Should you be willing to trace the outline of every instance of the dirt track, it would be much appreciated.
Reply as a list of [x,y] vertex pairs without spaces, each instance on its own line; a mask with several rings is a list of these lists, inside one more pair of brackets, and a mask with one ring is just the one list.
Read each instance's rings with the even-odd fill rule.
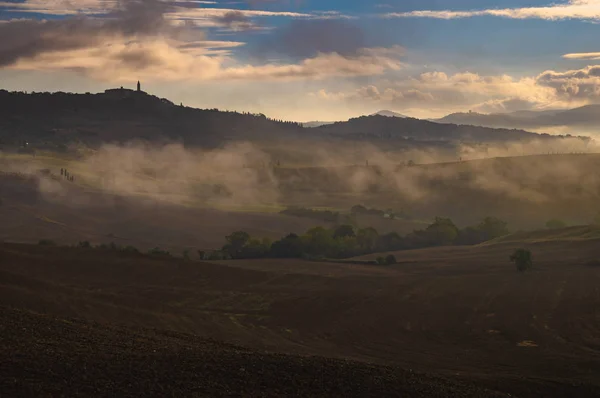
[[99,322],[180,331],[268,351],[344,358],[403,367],[444,376],[519,396],[600,396],[600,316],[600,268],[585,265],[588,260],[600,256],[597,241],[530,244],[536,263],[534,273],[519,275],[506,258],[515,243],[471,248],[445,248],[397,253],[399,265],[387,268],[311,263],[296,261],[251,261],[211,264],[82,250],[8,244],[0,246],[0,301],[11,306],[64,316],[92,319]]

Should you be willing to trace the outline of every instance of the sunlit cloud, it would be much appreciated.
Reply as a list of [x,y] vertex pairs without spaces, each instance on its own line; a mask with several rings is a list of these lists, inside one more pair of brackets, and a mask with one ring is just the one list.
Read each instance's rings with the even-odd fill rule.
[[332,103],[343,103],[368,105],[410,113],[409,110],[420,109],[429,117],[442,115],[451,111],[462,111],[469,109],[483,113],[498,113],[522,110],[538,110],[568,108],[600,102],[600,66],[589,66],[581,69],[565,71],[544,71],[536,76],[517,78],[507,75],[491,75],[487,76],[469,72],[465,72],[449,75],[443,72],[426,72],[411,78],[393,80],[383,79],[361,87],[343,91],[336,91],[323,88],[310,94],[313,98]]
[[383,75],[386,71],[402,69],[399,50],[384,48],[361,49],[355,56],[343,56],[336,53],[320,54],[297,63],[268,64],[258,65],[240,64],[231,58],[223,56],[212,56],[209,48],[234,46],[238,43],[232,43],[191,47],[187,44],[158,39],[124,43],[119,41],[107,42],[101,46],[71,50],[42,53],[30,58],[20,60],[9,67],[16,70],[72,70],[102,81],[113,82],[132,81],[141,76],[158,81],[181,81],[185,80],[202,81],[226,80],[233,81],[254,81],[271,80],[282,81],[302,79],[307,80],[319,80],[331,77],[372,76]]
[[556,20],[571,19],[594,20],[600,19],[600,0],[571,0],[566,3],[560,4],[551,4],[547,6],[539,7],[508,8],[500,9],[466,10],[468,11],[446,10],[433,11],[431,10],[420,10],[408,12],[393,12],[381,15],[387,18],[403,18],[414,17],[444,19],[450,19],[467,18],[481,16],[491,16],[515,19],[533,19]]
[[588,53],[571,53],[563,55],[563,58],[567,59],[571,59],[592,60],[600,60],[600,52],[590,52]]

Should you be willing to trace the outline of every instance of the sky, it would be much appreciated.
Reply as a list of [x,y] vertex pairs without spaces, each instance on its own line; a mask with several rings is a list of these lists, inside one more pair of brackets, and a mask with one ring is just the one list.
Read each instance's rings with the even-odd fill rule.
[[385,109],[420,118],[433,118],[456,112],[502,113],[523,110],[567,109],[600,102],[600,0],[155,0],[0,0],[0,89],[22,91],[98,92],[117,86],[134,87],[139,79],[147,92],[188,106],[261,113],[277,119],[300,121],[328,121],[343,120]]

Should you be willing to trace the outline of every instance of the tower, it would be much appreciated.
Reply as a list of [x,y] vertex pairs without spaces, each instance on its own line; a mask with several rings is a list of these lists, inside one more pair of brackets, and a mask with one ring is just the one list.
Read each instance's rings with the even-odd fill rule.
[[137,83],[137,91],[140,92],[141,90],[141,85],[139,80]]

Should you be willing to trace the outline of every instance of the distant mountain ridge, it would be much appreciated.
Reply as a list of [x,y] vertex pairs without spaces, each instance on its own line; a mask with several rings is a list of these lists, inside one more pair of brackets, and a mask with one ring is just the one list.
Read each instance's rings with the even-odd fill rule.
[[388,110],[382,110],[370,115],[371,116],[378,116],[376,115],[390,117],[407,118],[408,116],[392,111]]
[[440,123],[450,123],[462,125],[473,125],[496,128],[511,128],[534,129],[563,127],[576,129],[579,128],[590,128],[600,127],[600,105],[587,105],[581,107],[565,110],[523,111],[519,111],[508,113],[481,114],[476,112],[460,113],[454,113],[439,119],[431,120]]

